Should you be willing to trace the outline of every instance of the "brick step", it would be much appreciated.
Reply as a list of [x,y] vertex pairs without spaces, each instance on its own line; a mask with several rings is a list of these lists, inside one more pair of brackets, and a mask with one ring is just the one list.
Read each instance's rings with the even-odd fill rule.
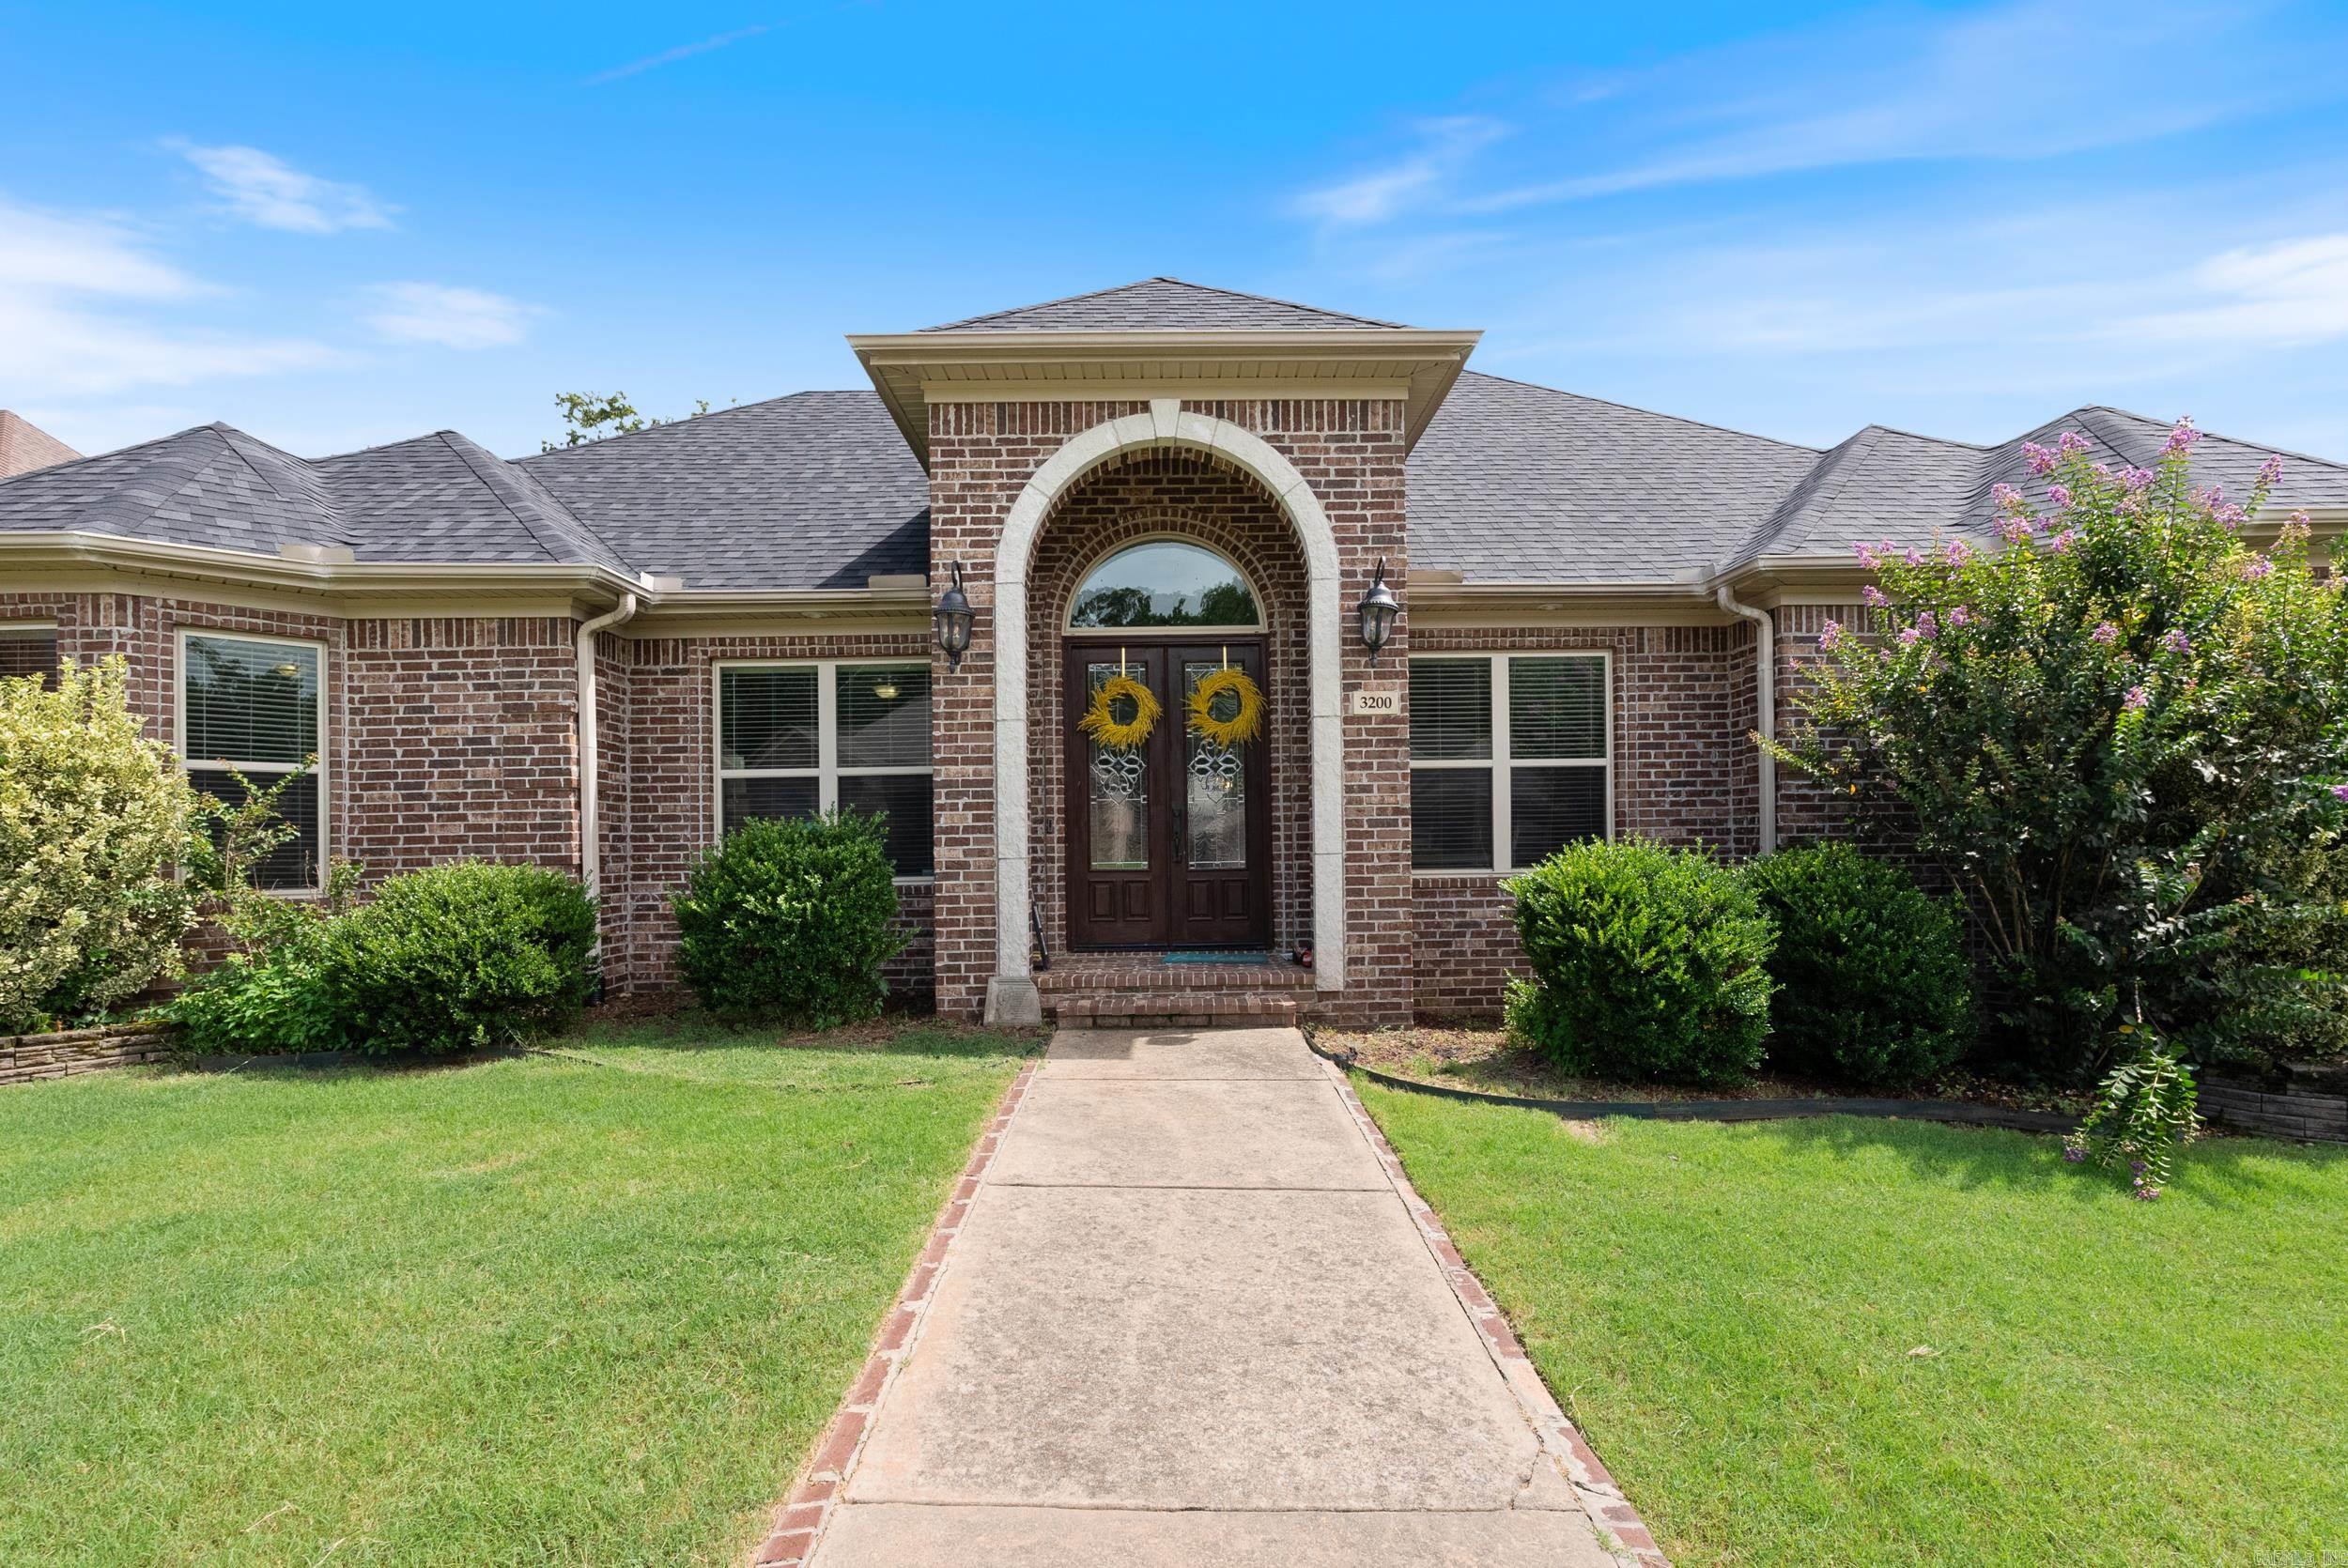
[[1217,963],[1168,964],[1155,955],[1087,955],[1056,958],[1053,966],[1035,976],[1039,991],[1045,994],[1121,992],[1310,992],[1314,985],[1313,971],[1282,960],[1263,964]]
[[1304,1020],[1306,1004],[1290,995],[1192,991],[1154,992],[1130,991],[1044,995],[1042,1006],[1049,1021],[1070,1027],[1227,1027],[1296,1024]]

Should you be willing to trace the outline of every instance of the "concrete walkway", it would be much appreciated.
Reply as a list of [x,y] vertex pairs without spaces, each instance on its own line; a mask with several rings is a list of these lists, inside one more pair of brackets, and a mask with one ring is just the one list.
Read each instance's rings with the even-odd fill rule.
[[1500,1567],[1612,1564],[1523,1380],[1530,1366],[1505,1373],[1331,1071],[1290,1028],[1205,1032],[1062,1031],[1012,1117],[816,1545],[814,1568],[1246,1564],[1294,1568],[1393,1561]]

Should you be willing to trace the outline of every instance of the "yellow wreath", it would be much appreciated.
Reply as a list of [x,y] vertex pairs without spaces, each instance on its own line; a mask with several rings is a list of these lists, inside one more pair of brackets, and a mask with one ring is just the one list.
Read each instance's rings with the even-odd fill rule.
[[[1151,732],[1163,708],[1146,684],[1126,674],[1119,674],[1108,679],[1094,691],[1089,706],[1077,724],[1079,729],[1105,748],[1124,750],[1138,747]],[[1135,717],[1121,722],[1115,717],[1111,705],[1120,699],[1129,699],[1135,705]]]
[[[1194,734],[1227,750],[1256,738],[1260,729],[1263,702],[1262,693],[1244,669],[1226,667],[1205,675],[1188,696],[1189,728]],[[1214,699],[1228,694],[1235,699],[1236,710],[1228,719],[1218,719],[1213,713]]]

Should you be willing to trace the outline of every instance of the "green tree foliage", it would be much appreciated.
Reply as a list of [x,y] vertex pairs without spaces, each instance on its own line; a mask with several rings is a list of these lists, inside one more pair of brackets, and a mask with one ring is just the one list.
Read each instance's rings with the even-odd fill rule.
[[193,920],[191,898],[171,873],[185,850],[193,796],[167,748],[147,737],[145,722],[127,709],[125,662],[116,655],[91,669],[64,668],[52,683],[34,677],[0,678],[0,1031],[25,1031],[91,1019],[178,971],[179,941]]
[[[550,452],[582,445],[617,436],[631,434],[669,423],[665,419],[643,415],[622,391],[607,393],[575,392],[556,393],[554,401],[564,420],[564,433],[561,441],[542,441],[542,452]],[[689,418],[697,418],[711,411],[710,402],[698,399]]]
[[1507,1019],[1513,1035],[1568,1072],[1707,1084],[1740,1081],[1759,1065],[1769,1026],[1771,981],[1766,966],[1774,931],[1750,884],[1707,853],[1636,839],[1574,843],[1506,884],[1516,901],[1515,921],[1534,978],[1511,986]]
[[2306,866],[2348,815],[2348,597],[2309,561],[2309,527],[2296,516],[2262,550],[2246,538],[2280,469],[2276,459],[2242,503],[2193,485],[2187,455],[2198,435],[2178,424],[2156,469],[2110,471],[2077,435],[2028,454],[2049,485],[2041,510],[2009,485],[1996,489],[2002,548],[1979,552],[1960,539],[1925,553],[1862,545],[1874,629],[1827,627],[1780,757],[1855,797],[1896,797],[1910,808],[1920,844],[1963,892],[1988,946],[2004,1047],[2033,1066],[2062,1074],[2092,1073],[2124,1045],[2113,1025],[2123,1012],[2195,1054],[2235,1034],[2338,1005],[2340,977],[2294,944],[2321,926]]

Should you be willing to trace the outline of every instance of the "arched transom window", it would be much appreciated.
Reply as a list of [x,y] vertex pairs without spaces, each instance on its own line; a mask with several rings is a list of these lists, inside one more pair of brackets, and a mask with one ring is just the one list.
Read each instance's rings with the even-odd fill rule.
[[1258,600],[1244,575],[1228,559],[1202,546],[1178,540],[1163,539],[1139,543],[1113,552],[1093,567],[1074,593],[1069,623],[1072,630],[1160,627],[1257,629],[1263,623]]

